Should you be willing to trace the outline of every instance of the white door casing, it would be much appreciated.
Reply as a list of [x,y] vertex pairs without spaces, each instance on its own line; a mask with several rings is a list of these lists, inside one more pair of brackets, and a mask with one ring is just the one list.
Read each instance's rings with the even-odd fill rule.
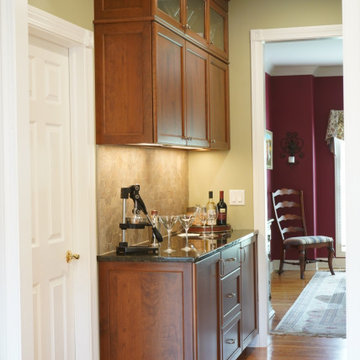
[[289,28],[251,30],[251,60],[252,114],[252,141],[253,171],[253,191],[254,197],[253,201],[254,211],[254,228],[259,230],[258,255],[258,260],[259,268],[258,272],[259,300],[259,338],[256,346],[267,346],[268,336],[268,317],[267,282],[268,274],[266,248],[266,233],[267,211],[266,203],[263,199],[267,199],[266,186],[265,157],[264,145],[265,123],[265,81],[264,58],[264,46],[265,42],[300,40],[304,40],[335,37],[342,36],[342,25],[327,25],[325,26],[316,26]]
[[[67,129],[65,125],[60,137],[58,122],[47,127],[51,129],[48,136],[53,150],[60,144],[59,139],[69,133],[69,144],[64,143],[63,153],[53,152],[53,158],[50,162],[52,169],[54,190],[48,188],[48,193],[53,193],[55,202],[61,209],[52,219],[55,227],[52,238],[49,242],[59,251],[58,259],[62,257],[60,273],[53,282],[51,289],[54,296],[62,295],[61,299],[65,299],[65,293],[72,300],[59,306],[60,302],[55,303],[59,310],[49,314],[50,325],[58,323],[58,332],[68,322],[67,331],[58,337],[53,326],[53,337],[49,332],[49,341],[50,347],[64,342],[70,354],[63,359],[99,359],[99,349],[97,287],[95,192],[95,152],[93,66],[93,33],[33,7],[29,6],[28,16],[29,24],[29,33],[37,44],[54,43],[50,47],[67,58],[68,74],[62,73],[59,67],[54,60],[47,61],[43,75],[49,85],[45,87],[49,94],[48,102],[57,103],[56,95],[59,77],[65,86],[68,78],[69,99],[68,114],[70,121]],[[65,263],[65,253],[68,249],[80,254],[80,259],[69,264]],[[56,158],[65,159],[70,157],[69,168],[54,165]],[[31,77],[31,83],[40,81],[41,76]],[[63,172],[65,179],[59,180],[56,172]],[[54,121],[51,110],[46,123]],[[39,249],[35,246],[35,256],[41,257]],[[39,286],[34,288],[35,300],[39,292]],[[53,352],[49,358],[43,354],[43,359],[57,358]],[[70,320],[65,320],[64,315],[70,310]],[[38,318],[37,306],[34,306],[34,318]],[[33,58],[34,67],[41,60]],[[62,233],[69,237],[62,243]],[[49,153],[41,155],[50,160]],[[70,222],[69,234],[65,229]],[[47,218],[51,217],[51,212],[47,212]],[[35,340],[39,345],[39,336]],[[37,158],[32,161],[38,164]],[[59,221],[62,215],[64,222]],[[34,276],[37,271],[34,266]],[[35,350],[40,348],[35,344]],[[31,131],[32,136],[37,132]],[[28,70],[33,71],[31,65]],[[75,342],[73,347],[71,338]],[[34,128],[35,122],[30,127]],[[54,189],[58,188],[58,194]]]

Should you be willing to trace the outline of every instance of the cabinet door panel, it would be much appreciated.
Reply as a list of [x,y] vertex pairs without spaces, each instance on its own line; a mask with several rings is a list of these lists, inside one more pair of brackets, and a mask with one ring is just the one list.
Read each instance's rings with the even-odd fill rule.
[[213,57],[210,57],[210,107],[210,147],[216,149],[229,149],[230,145],[229,132],[229,110],[228,75],[228,65],[220,61]]
[[242,291],[241,295],[242,309],[242,339],[244,346],[247,346],[257,332],[257,309],[256,305],[257,301],[257,286],[256,263],[256,242],[253,238],[252,241],[241,249],[242,265]]
[[188,145],[197,146],[208,147],[208,75],[208,54],[187,42],[186,49],[186,132],[186,136],[188,139]]
[[169,263],[99,262],[100,339],[100,356],[102,360],[132,360],[136,359],[157,360],[182,359],[187,360],[193,360],[192,283],[192,263]]
[[161,10],[166,14],[175,20],[180,23],[181,17],[181,1],[179,0],[157,0],[157,5],[160,10]]
[[164,24],[164,25],[176,30],[180,30],[181,34],[185,29],[186,18],[185,13],[185,0],[153,0],[155,3],[155,15],[158,17],[157,20]]
[[214,51],[218,55],[227,60],[228,56],[228,17],[227,12],[217,5],[214,1],[210,1],[209,22],[209,44],[210,50]]
[[219,335],[218,290],[218,262],[220,258],[220,254],[214,254],[214,255],[197,263],[195,267],[196,271],[196,297],[197,301],[196,308],[197,322],[196,320],[197,332],[197,360],[218,360],[220,355],[219,339],[220,333]]
[[95,39],[96,44],[95,53],[96,93],[96,104],[97,144],[120,144],[146,142],[150,144],[153,140],[152,123],[152,100],[151,49],[151,27],[149,23],[132,22],[134,23],[104,24],[96,24]]
[[168,30],[159,25],[155,24],[156,58],[156,83],[155,87],[156,91],[156,107],[157,129],[158,143],[181,145],[185,145],[186,143],[184,136],[183,120],[184,114],[184,80],[183,82],[184,65],[185,40]]

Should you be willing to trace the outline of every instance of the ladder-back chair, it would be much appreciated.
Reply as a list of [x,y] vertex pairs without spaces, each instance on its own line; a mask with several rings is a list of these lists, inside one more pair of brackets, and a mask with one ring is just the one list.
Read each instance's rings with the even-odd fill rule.
[[[332,260],[334,256],[333,240],[331,237],[320,235],[307,235],[304,207],[303,191],[290,189],[280,189],[272,192],[272,200],[275,215],[282,239],[282,248],[280,256],[280,264],[278,273],[282,274],[284,264],[300,265],[300,276],[303,280],[306,263],[318,261],[327,261],[318,259],[308,260],[306,256],[306,250],[310,248],[321,248],[326,247],[328,251],[328,264],[331,274],[335,275],[332,265]],[[299,262],[290,262],[285,260],[286,256],[286,250],[289,248],[296,248],[298,252]]]

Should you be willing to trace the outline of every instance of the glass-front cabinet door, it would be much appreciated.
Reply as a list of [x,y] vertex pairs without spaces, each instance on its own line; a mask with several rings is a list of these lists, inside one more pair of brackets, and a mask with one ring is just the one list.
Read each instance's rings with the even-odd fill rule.
[[169,24],[183,31],[184,31],[185,15],[185,0],[157,0],[157,15],[164,20]]
[[186,23],[185,28],[190,35],[194,35],[202,39],[206,39],[205,32],[205,28],[206,0],[186,0]]
[[210,4],[210,10],[209,33],[209,38],[210,48],[220,54],[226,57],[228,52],[227,35],[226,30],[227,32],[227,16],[226,12],[219,7],[212,1]]
[[169,16],[175,20],[180,23],[181,19],[181,0],[158,0],[158,9],[159,9]]

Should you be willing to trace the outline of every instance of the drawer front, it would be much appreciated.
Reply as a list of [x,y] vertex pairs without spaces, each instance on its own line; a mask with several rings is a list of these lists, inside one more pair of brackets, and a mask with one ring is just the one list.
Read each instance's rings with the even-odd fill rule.
[[233,324],[223,331],[222,344],[223,350],[222,348],[223,355],[222,359],[225,360],[231,359],[233,355],[235,355],[236,352],[238,355],[241,349],[240,330],[240,319],[237,319]]
[[240,312],[241,308],[240,301],[240,268],[221,280],[222,305],[223,317],[225,323],[227,318],[234,318],[230,315],[233,315]]
[[240,267],[240,245],[236,245],[222,251],[221,255],[223,270],[222,268],[221,276],[225,276],[230,273],[236,269]]

